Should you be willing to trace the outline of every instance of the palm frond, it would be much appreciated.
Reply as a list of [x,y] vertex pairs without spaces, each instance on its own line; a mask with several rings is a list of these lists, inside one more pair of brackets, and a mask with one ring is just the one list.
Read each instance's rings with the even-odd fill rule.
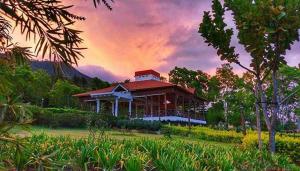
[[99,4],[103,4],[110,10],[112,10],[112,5],[110,4],[114,3],[114,0],[93,0],[94,5],[96,8]]
[[15,28],[20,27],[21,33],[26,36],[26,40],[34,39],[37,43],[35,50],[36,55],[40,55],[43,57],[48,56],[50,60],[58,61],[62,61],[65,63],[73,64],[77,64],[77,60],[82,57],[81,50],[84,49],[80,47],[82,40],[79,36],[81,31],[73,29],[72,27],[76,20],[83,20],[86,18],[75,15],[69,12],[69,9],[73,6],[64,6],[61,1],[55,0],[44,1],[38,0],[11,0],[7,1],[0,1],[0,11],[15,22]]
[[12,27],[10,23],[6,19],[1,16],[0,17],[0,40],[2,44],[6,42],[5,41],[10,40],[13,38],[10,35],[10,31]]

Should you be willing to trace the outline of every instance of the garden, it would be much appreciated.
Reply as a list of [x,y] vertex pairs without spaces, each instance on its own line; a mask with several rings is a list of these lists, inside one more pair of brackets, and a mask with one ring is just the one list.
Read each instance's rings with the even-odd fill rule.
[[[285,170],[300,171],[300,64],[298,67],[298,51],[292,51],[299,41],[300,21],[299,0],[271,0],[267,1],[215,0],[209,1],[210,8],[204,7],[209,2],[203,1],[192,2],[183,1],[171,5],[167,2],[151,1],[151,12],[141,4],[118,1],[122,5],[116,5],[113,0],[90,0],[85,3],[93,3],[95,8],[103,7],[109,11],[126,11],[126,15],[109,15],[109,19],[101,18],[105,12],[99,12],[91,30],[97,30],[97,37],[105,38],[111,30],[119,38],[126,36],[124,40],[109,36],[103,47],[92,40],[83,40],[82,33],[78,26],[84,26],[88,28],[89,24],[78,24],[86,18],[72,12],[91,11],[88,5],[66,3],[58,0],[10,0],[0,2],[0,170],[23,171],[73,170],[136,171],[234,170],[260,170],[281,171]],[[112,59],[105,58],[89,59],[85,61],[98,61],[99,67],[114,77],[116,73],[110,72],[116,66],[125,68],[117,68],[121,75],[125,76],[125,71],[148,66],[162,70],[173,67],[168,74],[168,80],[164,77],[157,77],[155,81],[168,82],[184,89],[191,90],[192,96],[203,99],[205,105],[197,110],[204,113],[207,126],[191,125],[191,123],[162,123],[129,118],[130,112],[114,118],[108,111],[95,114],[93,100],[75,98],[74,94],[106,88],[110,85],[128,83],[131,79],[112,81],[108,82],[97,77],[92,78],[81,73],[74,68],[85,54],[96,54],[100,52]],[[185,104],[183,96],[183,104],[179,107],[190,116],[192,110],[195,114],[197,109]],[[204,13],[200,16],[185,15],[184,11],[194,12],[194,8]],[[144,15],[135,15],[141,11],[144,14],[160,14],[144,22]],[[35,70],[32,66],[33,62],[51,63]],[[92,51],[83,54],[83,41],[91,46]],[[19,34],[29,41],[23,46],[18,43]],[[165,111],[172,102],[165,97],[164,101]],[[147,45],[157,44],[157,36],[152,36],[153,33],[159,35],[159,48]],[[127,52],[121,58],[132,63],[124,63],[117,52]],[[199,35],[195,38],[191,31],[197,27]],[[177,19],[173,24],[169,17],[174,15]],[[102,23],[104,27],[94,28],[96,23]],[[118,27],[117,22],[120,16],[122,27]],[[96,73],[96,69],[87,65],[88,69]],[[113,67],[103,69],[102,64]],[[138,16],[143,17],[141,21],[134,19]],[[194,25],[195,17],[200,20]],[[36,47],[30,47],[32,40]],[[131,23],[126,23],[126,19],[130,18]],[[213,55],[205,50],[213,50]],[[161,9],[168,14],[163,16]],[[180,17],[175,16],[178,9]],[[157,18],[163,22],[157,24]],[[95,33],[86,33],[86,35],[95,35]],[[140,30],[145,36],[140,36]],[[176,7],[176,10],[167,11]],[[13,30],[20,32],[15,34]],[[77,6],[74,11],[73,5]],[[215,70],[214,74],[209,71]],[[154,59],[158,61],[149,62]]]
[[[201,135],[198,140],[197,134],[188,137],[184,136],[176,136],[172,130],[170,135],[153,136],[150,134],[143,134],[137,133],[119,132],[118,136],[113,136],[117,131],[112,132],[108,131],[103,134],[99,132],[89,133],[88,129],[84,134],[77,134],[77,137],[66,134],[59,135],[60,128],[55,135],[51,134],[52,129],[46,129],[36,128],[32,135],[20,139],[26,147],[20,146],[16,147],[14,144],[1,142],[0,151],[0,167],[3,169],[11,169],[16,168],[20,170],[84,170],[135,170],[139,171],[144,170],[164,170],[168,171],[183,170],[279,170],[300,170],[292,161],[290,157],[278,154],[273,155],[265,151],[260,151],[254,148],[249,148],[245,147],[239,143],[233,143],[227,138],[222,139],[220,143],[215,139],[206,139]],[[234,135],[230,132],[224,131],[223,135],[240,137],[239,134]],[[207,132],[208,128],[196,127],[191,130],[198,131],[202,129]],[[289,143],[295,143],[295,147],[299,148],[300,140]],[[294,151],[291,156],[299,154],[299,151]],[[220,131],[216,131],[216,136],[220,136]],[[214,130],[210,130],[210,135],[214,134]],[[255,142],[250,140],[250,146]],[[179,127],[184,130],[187,127]],[[174,129],[180,128],[175,125]],[[167,126],[168,129],[174,126]],[[292,149],[285,149],[287,151]]]
[[[30,125],[26,132],[20,125],[10,130],[9,134],[21,144],[1,141],[0,152],[0,169],[34,170],[134,170],[156,170],[177,171],[186,170],[300,170],[299,162],[300,146],[300,139],[297,134],[278,134],[276,138],[276,146],[278,153],[272,154],[267,151],[267,133],[263,133],[264,148],[261,152],[257,147],[257,133],[253,130],[248,130],[246,136],[235,130],[226,130],[211,128],[210,127],[167,124],[138,120],[129,120],[122,118],[111,118],[105,115],[96,115],[90,112],[86,112],[78,110],[57,108],[42,108],[30,106],[35,121]],[[70,116],[76,116],[72,120]],[[76,128],[74,124],[80,125]],[[95,116],[95,120],[90,119]]]

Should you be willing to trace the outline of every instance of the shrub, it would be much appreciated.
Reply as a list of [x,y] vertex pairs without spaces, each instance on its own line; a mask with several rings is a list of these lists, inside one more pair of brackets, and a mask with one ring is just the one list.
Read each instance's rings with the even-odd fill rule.
[[47,111],[55,113],[77,113],[86,114],[90,114],[93,112],[83,111],[79,110],[70,108],[45,108]]
[[73,109],[55,108],[41,108],[32,106],[31,108],[31,112],[33,113],[34,124],[44,126],[46,126],[54,128],[58,127],[75,128],[83,128],[88,126],[88,122],[90,118],[93,118],[93,120],[101,119],[97,115],[90,112],[82,111]]
[[73,109],[55,108],[40,108],[33,105],[30,110],[32,111],[34,120],[34,124],[44,126],[55,128],[59,127],[72,128],[111,128],[113,127],[129,129],[145,130],[156,131],[160,130],[161,126],[161,122],[155,122],[139,120],[128,120],[121,118],[114,117],[110,114],[99,114],[83,111]]
[[179,135],[184,136],[191,135],[199,138],[204,140],[213,141],[223,142],[234,143],[241,143],[242,141],[243,135],[234,131],[224,131],[211,129],[211,128],[196,126],[191,127],[191,129],[188,128],[190,127],[176,126],[164,125],[162,131],[163,133],[168,132],[175,135]]
[[136,120],[118,120],[116,126],[116,127],[121,128],[130,129],[143,130],[156,131],[160,130],[161,127],[161,123],[158,121],[146,121],[138,119],[134,119]]
[[81,128],[85,127],[87,122],[87,118],[86,115],[84,115],[77,113],[56,113],[50,112],[46,110],[43,110],[40,114],[35,116],[35,120],[34,124],[46,126],[54,128],[58,127],[75,128]]
[[[284,135],[284,136],[277,135],[276,138],[276,151],[279,153],[287,155],[296,161],[300,161],[300,138],[293,138],[289,136]],[[257,148],[258,146],[258,138],[256,133],[248,133],[243,139],[243,147],[248,148]],[[263,147],[266,149],[268,146],[268,135],[265,133],[262,134]]]

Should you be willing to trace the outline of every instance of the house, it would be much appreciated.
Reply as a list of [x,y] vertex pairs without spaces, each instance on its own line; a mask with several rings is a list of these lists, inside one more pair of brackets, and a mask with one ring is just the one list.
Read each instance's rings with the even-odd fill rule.
[[205,99],[196,96],[194,88],[185,88],[171,83],[165,82],[160,80],[160,73],[153,70],[144,70],[135,72],[135,81],[132,82],[115,84],[109,87],[74,95],[76,97],[78,97],[82,105],[88,106],[95,110],[98,113],[102,113],[103,110],[111,112],[113,116],[127,115],[131,118],[140,118],[146,120],[174,121],[177,122],[188,122],[196,124],[206,124],[205,117]]

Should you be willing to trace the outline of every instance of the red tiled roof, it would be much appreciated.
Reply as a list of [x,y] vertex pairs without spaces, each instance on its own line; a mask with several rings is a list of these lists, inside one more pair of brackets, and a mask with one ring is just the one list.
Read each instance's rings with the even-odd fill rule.
[[90,94],[99,93],[111,92],[115,86],[111,86],[106,88],[96,90],[83,93],[73,95],[73,96],[78,97],[90,96]]
[[[160,81],[152,80],[146,80],[144,81],[138,81],[126,83],[122,83],[121,85],[129,91],[134,91],[150,89],[158,88],[171,87],[177,87],[189,93],[194,94],[195,90],[194,88],[188,88],[188,89],[178,86],[174,84]],[[79,97],[90,96],[90,94],[101,93],[111,92],[117,85],[114,85],[106,88],[88,92],[74,95],[74,96]]]
[[124,87],[130,91],[134,91],[146,89],[160,88],[165,87],[169,87],[174,86],[173,84],[160,81],[150,80],[146,80],[144,81],[138,81],[126,83],[122,84]]
[[196,89],[194,88],[187,88],[186,90],[193,94],[194,94]]
[[160,77],[160,73],[157,72],[153,70],[142,70],[144,71],[139,71],[135,72],[135,76],[138,76],[151,74],[155,76]]

